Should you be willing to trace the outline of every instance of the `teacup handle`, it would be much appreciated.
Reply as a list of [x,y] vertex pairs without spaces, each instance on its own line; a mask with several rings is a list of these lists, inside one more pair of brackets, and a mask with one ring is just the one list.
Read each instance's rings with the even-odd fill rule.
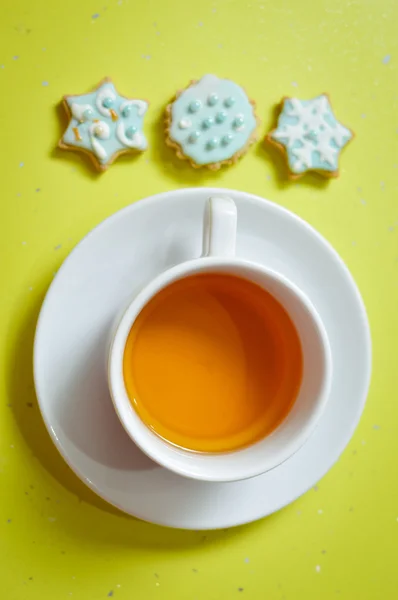
[[205,208],[203,230],[203,257],[228,257],[235,256],[237,223],[237,207],[233,200],[228,197],[215,196],[208,199]]

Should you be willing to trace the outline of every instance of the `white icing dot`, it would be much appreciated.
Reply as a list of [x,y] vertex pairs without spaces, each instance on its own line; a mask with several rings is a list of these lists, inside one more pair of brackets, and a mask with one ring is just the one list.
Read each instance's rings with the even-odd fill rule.
[[191,120],[187,119],[181,119],[179,122],[179,128],[182,129],[186,129],[192,126],[192,124]]

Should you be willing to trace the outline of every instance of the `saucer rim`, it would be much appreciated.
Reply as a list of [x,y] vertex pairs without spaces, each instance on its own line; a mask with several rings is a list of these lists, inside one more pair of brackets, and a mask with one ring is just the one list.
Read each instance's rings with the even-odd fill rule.
[[[110,215],[88,232],[71,251],[65,259],[57,272],[46,293],[40,312],[36,327],[33,349],[33,374],[38,403],[45,425],[55,446],[65,461],[75,474],[92,490],[100,497],[123,512],[148,522],[173,528],[181,528],[181,526],[169,523],[161,518],[148,518],[137,511],[133,512],[106,496],[95,483],[90,480],[77,465],[70,461],[67,453],[53,428],[46,412],[40,388],[39,378],[38,349],[40,341],[40,334],[46,315],[47,307],[55,292],[57,285],[68,265],[88,240],[123,217],[126,213],[149,209],[152,205],[185,195],[185,201],[189,202],[189,196],[199,192],[206,196],[216,194],[231,194],[239,197],[246,202],[250,201],[262,208],[267,205],[268,210],[279,212],[285,217],[293,221],[310,235],[316,238],[317,242],[324,246],[339,266],[340,276],[344,276],[345,283],[354,295],[359,313],[362,329],[366,342],[364,352],[366,359],[366,372],[363,373],[361,395],[358,391],[357,409],[343,442],[339,443],[338,452],[325,471],[323,468],[319,478],[323,477],[338,460],[354,433],[364,409],[371,379],[372,349],[370,327],[365,305],[357,285],[344,261],[330,243],[322,235],[300,216],[284,207],[260,196],[246,191],[226,188],[191,187],[177,189],[159,193],[140,199]],[[315,482],[285,500],[279,503],[274,508],[252,518],[233,519],[219,525],[205,526],[196,523],[190,527],[183,526],[184,529],[210,530],[236,526],[253,522],[274,513],[293,502],[312,488]],[[251,478],[241,481],[244,485]],[[263,477],[265,473],[256,477]],[[280,465],[273,470],[279,469]]]

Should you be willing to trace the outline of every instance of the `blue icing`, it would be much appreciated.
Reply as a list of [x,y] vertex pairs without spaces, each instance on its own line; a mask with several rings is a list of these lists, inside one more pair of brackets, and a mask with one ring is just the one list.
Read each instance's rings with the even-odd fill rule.
[[[72,105],[84,106],[89,105],[86,109],[82,111],[82,120],[75,118],[73,114],[67,129],[62,138],[64,143],[77,148],[84,148],[93,153],[101,164],[106,164],[116,152],[132,148],[142,150],[146,148],[146,139],[142,132],[143,126],[143,121],[147,107],[147,103],[143,101],[137,101],[139,105],[134,104],[121,110],[121,105],[132,100],[120,96],[111,82],[106,82],[92,93],[76,96],[67,97],[66,100],[72,114]],[[104,156],[100,156],[95,151],[92,144],[92,137],[89,131],[96,119],[105,124],[105,128],[109,128],[109,139],[94,136],[104,150]],[[122,142],[117,133],[117,127],[123,122],[125,135],[130,143],[134,133],[139,132],[141,141],[139,145],[130,145]],[[119,119],[113,120],[110,114],[106,116],[100,112],[96,102],[99,95],[104,95],[100,104],[105,108],[109,108],[115,112]],[[81,141],[76,139],[74,128],[78,131]],[[105,95],[108,89],[111,96]],[[140,116],[139,112],[144,112]]]
[[135,126],[130,126],[126,129],[126,133],[127,137],[132,138],[135,133],[136,133],[137,129],[137,127]]
[[210,106],[214,106],[218,101],[218,97],[217,94],[213,94],[215,93],[211,94],[210,94],[207,100],[207,102]]
[[229,133],[222,137],[221,142],[224,145],[229,145],[233,139],[233,135]]
[[[205,75],[202,79],[182,92],[172,105],[171,112],[172,116],[169,133],[170,138],[181,146],[183,153],[197,164],[202,165],[228,160],[246,145],[257,124],[252,105],[243,89],[235,83],[226,79],[220,79],[213,75]],[[180,121],[188,118],[191,126],[182,129],[179,125]],[[243,127],[233,125],[236,118],[243,118]],[[194,114],[191,108],[195,103],[199,103],[200,107]],[[201,134],[192,142],[192,134],[197,131]],[[208,100],[217,97],[217,102]],[[226,104],[227,100],[233,98],[232,102]],[[217,117],[220,113],[224,113],[222,117]]]
[[279,116],[277,128],[271,133],[271,137],[285,147],[289,168],[295,173],[299,174],[311,169],[332,172],[337,170],[340,151],[352,137],[352,133],[339,122],[334,115],[327,96],[322,95],[311,100],[285,99],[282,110]]
[[201,102],[195,99],[195,100],[190,103],[188,109],[190,112],[194,113],[199,111],[201,107]]
[[202,121],[202,128],[204,129],[208,129],[214,124],[214,120],[213,117],[210,116],[208,117]]
[[235,98],[232,96],[228,96],[224,101],[224,105],[229,108],[233,106],[235,103]]
[[189,135],[188,140],[189,143],[196,143],[200,137],[201,135],[200,131],[196,131],[198,130],[194,131]]
[[102,103],[104,107],[109,108],[113,107],[113,99],[108,97],[109,98],[105,98]]
[[224,123],[228,116],[226,112],[225,111],[221,111],[217,113],[215,118],[216,122],[217,123],[222,124],[220,123]]
[[83,117],[88,120],[94,118],[94,113],[92,109],[90,107],[83,112]]
[[208,140],[207,145],[208,149],[212,150],[216,148],[219,145],[220,141],[218,138],[210,138],[212,139]]

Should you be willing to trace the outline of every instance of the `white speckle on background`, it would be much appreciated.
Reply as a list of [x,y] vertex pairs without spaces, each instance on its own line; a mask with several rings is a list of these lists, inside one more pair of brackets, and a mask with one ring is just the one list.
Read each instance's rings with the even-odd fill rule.
[[307,65],[307,69],[308,71],[312,71],[312,66],[311,65]]
[[321,566],[320,565],[316,565],[315,569],[318,574],[321,570]]
[[302,513],[302,511],[300,510],[299,511],[298,509],[297,514],[299,517]]
[[365,119],[366,118],[366,114],[364,113],[362,113],[361,116],[362,119]]
[[382,63],[385,65],[389,64],[389,63],[391,59],[391,55],[387,54],[382,60]]
[[42,81],[42,86],[47,87],[49,84],[49,82],[45,80],[46,81]]
[[362,446],[366,445],[366,441],[364,440],[361,441]]
[[28,291],[32,291],[33,289],[33,288],[31,285],[28,289],[30,290]]
[[318,514],[323,514],[323,510],[322,509],[318,509],[317,513],[318,511]]
[[247,556],[244,560],[244,561],[246,564],[250,562],[250,560]]
[[57,519],[54,517],[48,517],[48,521],[51,523],[56,522]]
[[46,48],[44,47],[43,46],[42,51],[46,51]]
[[62,248],[62,244],[58,244],[58,245],[54,247],[54,250],[60,250],[58,249]]
[[356,246],[357,242],[355,241],[353,241],[351,242],[352,246]]
[[24,246],[28,243],[26,241],[22,241],[22,245]]
[[362,205],[366,205],[367,204],[365,199],[362,198],[361,197],[360,202]]
[[13,60],[18,60],[19,58],[18,54],[17,56],[16,54],[14,57],[13,55]]
[[141,57],[146,60],[150,60],[152,58],[151,55],[148,54],[148,55],[143,54]]
[[198,22],[199,27],[203,27],[204,23],[200,21],[199,24]]
[[20,162],[19,166],[21,169],[24,165],[24,162]]
[[291,84],[293,87],[298,87],[298,83],[294,81],[292,81]]
[[0,68],[4,69],[6,67],[4,66],[6,65],[2,64],[1,63]]
[[380,185],[381,189],[384,189],[385,187],[385,183],[384,181],[380,181]]

